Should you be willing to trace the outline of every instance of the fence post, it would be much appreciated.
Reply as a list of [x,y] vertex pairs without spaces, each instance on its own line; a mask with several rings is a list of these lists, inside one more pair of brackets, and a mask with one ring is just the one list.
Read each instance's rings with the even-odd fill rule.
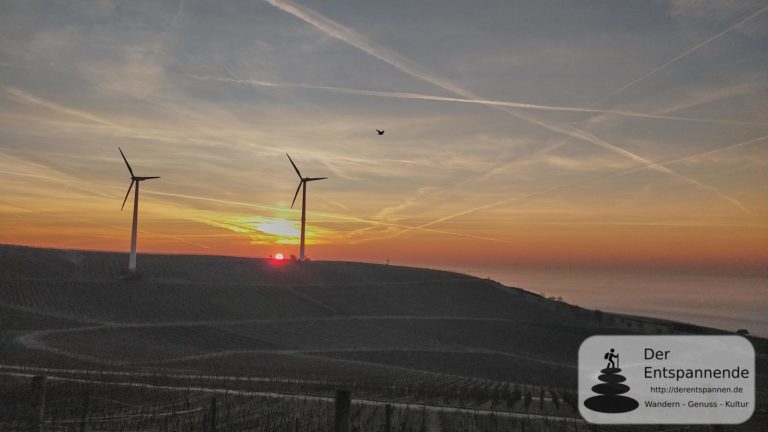
[[335,413],[334,432],[350,432],[350,422],[351,400],[350,390],[338,389],[335,395]]
[[30,420],[30,431],[35,432],[43,432],[44,411],[45,399],[46,376],[34,376],[32,379],[32,402],[29,422]]
[[83,394],[82,408],[81,413],[80,428],[80,432],[87,432],[87,420],[89,408],[90,398],[90,393],[87,389]]
[[210,432],[216,432],[217,422],[217,402],[216,397],[212,397],[211,399],[210,412]]

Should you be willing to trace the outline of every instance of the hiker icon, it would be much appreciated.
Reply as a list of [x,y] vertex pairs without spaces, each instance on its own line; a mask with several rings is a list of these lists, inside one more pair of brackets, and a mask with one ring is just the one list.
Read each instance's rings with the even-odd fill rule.
[[593,411],[610,414],[625,413],[635,410],[640,405],[637,401],[630,397],[623,395],[629,391],[630,387],[626,384],[627,378],[620,374],[619,354],[612,348],[602,356],[609,362],[604,369],[600,370],[600,374],[597,378],[600,384],[594,385],[591,389],[598,396],[592,396],[584,401],[584,406]]

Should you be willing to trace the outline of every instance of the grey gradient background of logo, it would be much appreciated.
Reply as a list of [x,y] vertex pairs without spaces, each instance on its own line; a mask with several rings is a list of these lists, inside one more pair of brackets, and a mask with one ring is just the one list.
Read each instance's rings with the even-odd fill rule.
[[[592,336],[584,341],[579,350],[578,380],[579,406],[580,413],[588,422],[607,424],[734,424],[743,423],[751,417],[755,403],[755,354],[753,346],[746,338],[738,336],[653,336],[614,335],[610,336]],[[608,362],[603,357],[612,347],[620,354],[620,374],[626,377],[625,383],[631,389],[623,395],[636,400],[639,404],[638,408],[627,413],[610,414],[593,411],[584,406],[584,400],[596,395],[591,388],[600,383],[597,378]],[[732,369],[738,366],[749,371],[749,379],[647,379],[644,373],[645,366],[690,369],[705,368]],[[696,387],[743,388],[742,393],[665,393],[651,392],[651,387],[668,387],[670,386],[690,388]],[[645,360],[645,348],[670,352],[668,358],[663,360]],[[646,407],[646,401],[680,403],[679,407]],[[713,408],[689,407],[691,401],[718,404]],[[726,407],[728,401],[747,402],[747,407]]]

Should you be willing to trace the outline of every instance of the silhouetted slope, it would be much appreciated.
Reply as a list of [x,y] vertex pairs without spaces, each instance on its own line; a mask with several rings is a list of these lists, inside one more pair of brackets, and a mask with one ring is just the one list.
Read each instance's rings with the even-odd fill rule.
[[560,319],[565,306],[554,308],[552,303],[523,291],[504,287],[495,282],[450,272],[394,266],[340,262],[271,262],[267,260],[203,256],[141,255],[140,266],[143,277],[138,281],[127,281],[120,278],[126,254],[35,249],[11,246],[0,246],[0,279],[7,281],[1,289],[4,303],[52,315],[85,321],[130,323],[184,321],[267,319],[345,316],[409,316],[499,318],[545,321],[548,316]]
[[[270,262],[266,260],[208,256],[140,255],[141,280],[125,281],[122,276],[127,254],[39,249],[0,245],[0,327],[0,355],[3,363],[88,367],[155,367],[228,374],[290,375],[296,377],[336,377],[377,379],[408,374],[447,374],[555,386],[574,386],[577,349],[583,340],[593,334],[698,332],[713,331],[659,320],[603,314],[543,298],[520,289],[506,287],[489,280],[444,271],[348,262]],[[765,352],[764,340],[752,338],[758,352]],[[758,360],[759,370],[764,368],[764,360]]]

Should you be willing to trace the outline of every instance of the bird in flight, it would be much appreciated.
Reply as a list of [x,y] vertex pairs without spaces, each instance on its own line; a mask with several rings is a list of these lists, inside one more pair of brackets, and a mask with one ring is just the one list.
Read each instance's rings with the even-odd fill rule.
[[378,135],[382,135],[384,134],[384,130],[380,130],[376,129],[376,130],[378,134]]

